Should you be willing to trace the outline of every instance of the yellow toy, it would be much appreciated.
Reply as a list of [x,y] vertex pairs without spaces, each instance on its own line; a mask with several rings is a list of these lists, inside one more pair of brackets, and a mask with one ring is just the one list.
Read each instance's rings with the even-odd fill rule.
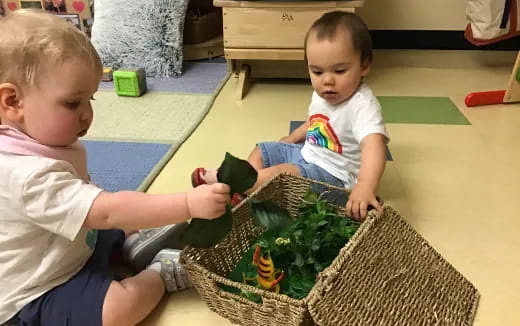
[[257,244],[253,258],[253,265],[257,266],[257,276],[254,278],[247,278],[243,273],[243,279],[246,284],[250,281],[256,281],[256,286],[267,291],[273,291],[279,294],[280,287],[279,282],[284,278],[284,272],[276,269],[270,255],[269,251],[266,251],[261,254],[261,247]]

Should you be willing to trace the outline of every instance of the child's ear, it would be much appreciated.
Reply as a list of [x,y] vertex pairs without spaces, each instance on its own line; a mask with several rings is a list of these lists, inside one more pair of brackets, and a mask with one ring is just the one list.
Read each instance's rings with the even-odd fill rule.
[[21,95],[21,89],[15,85],[11,83],[4,83],[0,85],[0,110],[1,116],[9,120],[18,122],[23,119]]
[[370,64],[368,60],[367,59],[364,63],[363,61],[361,68],[362,68],[361,75],[362,77],[366,77],[368,74],[370,70]]

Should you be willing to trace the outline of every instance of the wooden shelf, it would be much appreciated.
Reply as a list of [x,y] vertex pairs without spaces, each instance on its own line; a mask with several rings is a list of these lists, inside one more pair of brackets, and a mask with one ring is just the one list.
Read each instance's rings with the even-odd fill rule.
[[274,69],[269,65],[259,64],[262,60],[271,62],[280,61],[289,61],[304,62],[304,38],[311,24],[327,12],[335,10],[354,12],[355,8],[363,6],[364,0],[342,1],[248,1],[226,0],[213,0],[214,7],[222,7],[224,50],[230,69],[238,79],[236,95],[239,100],[243,98],[250,76],[257,76],[253,64],[262,69],[268,68],[270,74],[279,71],[281,77],[302,76],[302,64],[286,66],[297,67],[295,73],[286,69]]
[[285,8],[289,7],[294,8],[352,8],[362,7],[364,4],[364,0],[340,1],[247,1],[225,0],[214,0],[213,2],[214,6],[219,7],[251,8]]
[[226,59],[244,59],[255,60],[259,59],[264,60],[304,60],[304,53],[303,49],[254,49],[232,48],[225,48],[225,55]]

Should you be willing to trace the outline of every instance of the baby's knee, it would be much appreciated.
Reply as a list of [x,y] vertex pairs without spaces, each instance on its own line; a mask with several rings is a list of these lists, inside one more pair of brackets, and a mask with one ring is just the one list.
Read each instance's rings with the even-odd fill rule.
[[138,291],[130,287],[126,287],[119,282],[113,281],[110,285],[105,298],[102,315],[102,326],[115,326],[119,325],[130,326],[135,325],[141,320],[137,320],[132,312],[132,308],[135,310],[138,303]]
[[104,300],[102,316],[103,326],[120,326],[135,325],[142,321],[157,305],[161,299],[164,293],[164,283],[157,272],[146,270],[136,275],[125,279],[120,282],[112,281],[109,287]]

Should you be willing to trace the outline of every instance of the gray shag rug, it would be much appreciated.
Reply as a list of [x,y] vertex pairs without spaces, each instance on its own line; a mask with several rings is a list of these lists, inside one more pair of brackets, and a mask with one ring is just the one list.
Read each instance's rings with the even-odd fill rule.
[[91,40],[101,57],[104,66],[115,69],[124,68],[133,68],[144,67],[148,77],[168,77],[177,76],[182,73],[183,51],[183,31],[186,12],[189,0],[144,0],[138,1],[116,0],[95,0],[94,5],[95,17],[92,32]]

